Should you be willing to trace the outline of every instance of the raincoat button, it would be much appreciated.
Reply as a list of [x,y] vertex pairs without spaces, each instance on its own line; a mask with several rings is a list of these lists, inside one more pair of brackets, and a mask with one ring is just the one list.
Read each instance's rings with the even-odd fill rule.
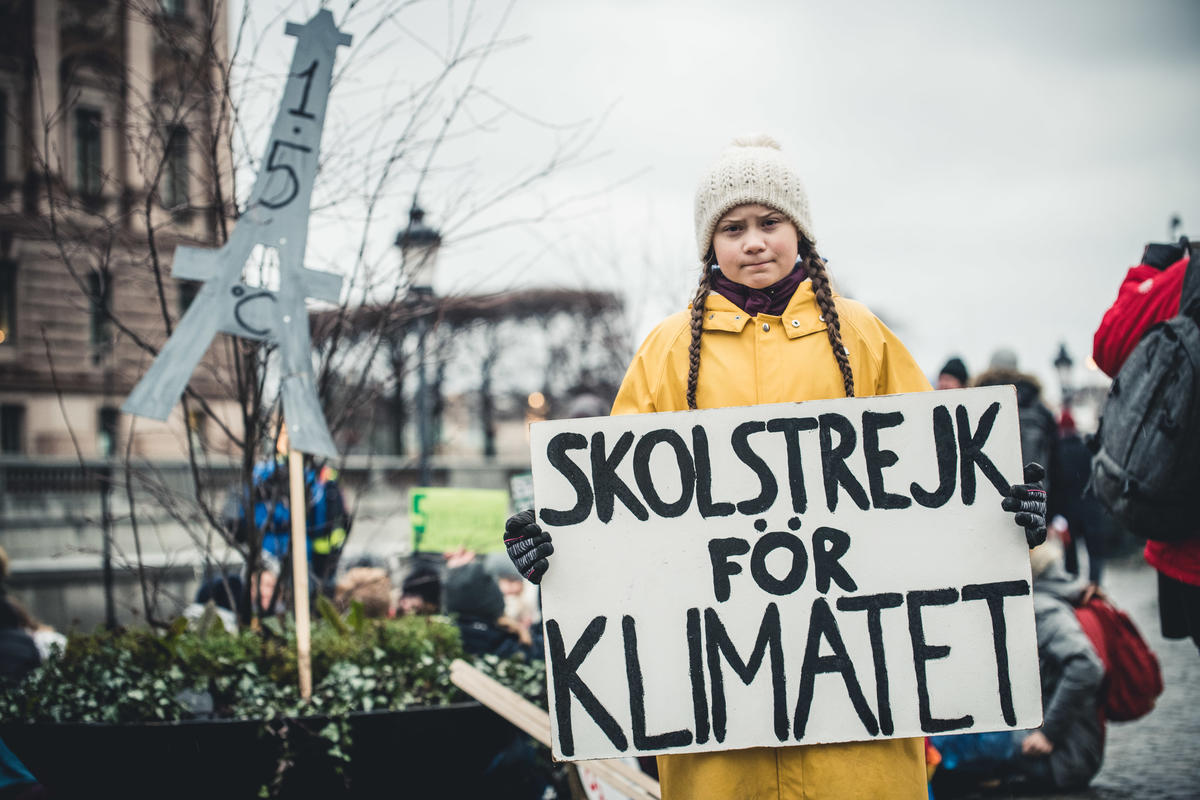
[[770,327],[768,323],[763,323],[762,328],[763,331],[765,332],[770,330]]
[[792,327],[797,328],[801,325],[800,324],[799,320],[794,320],[791,321],[791,323]]

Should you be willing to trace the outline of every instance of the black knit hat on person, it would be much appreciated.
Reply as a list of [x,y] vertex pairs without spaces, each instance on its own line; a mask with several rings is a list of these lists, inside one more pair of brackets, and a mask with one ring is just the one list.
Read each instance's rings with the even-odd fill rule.
[[445,613],[475,618],[492,623],[504,614],[504,597],[495,579],[486,569],[480,561],[476,560],[459,567],[455,567],[447,570],[445,581]]
[[419,567],[402,580],[401,595],[418,597],[425,602],[435,606],[440,605],[442,588],[441,578],[436,570],[425,567]]
[[949,375],[957,379],[964,385],[967,383],[968,375],[966,367],[963,361],[957,357],[952,357],[946,363],[939,372],[939,375]]

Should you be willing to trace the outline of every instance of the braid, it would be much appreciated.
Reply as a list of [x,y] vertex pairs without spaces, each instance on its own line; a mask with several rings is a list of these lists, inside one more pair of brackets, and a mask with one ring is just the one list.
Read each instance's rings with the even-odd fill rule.
[[829,277],[822,260],[810,243],[804,265],[811,280],[815,298],[826,326],[829,340],[842,375],[846,397],[854,397],[854,381],[849,359],[841,338],[839,315],[833,300]]
[[689,411],[697,408],[696,398],[700,357],[700,347],[703,317],[706,299],[711,290],[711,270],[707,258],[693,301],[691,319],[691,340],[689,348],[689,369],[687,381],[687,400]]

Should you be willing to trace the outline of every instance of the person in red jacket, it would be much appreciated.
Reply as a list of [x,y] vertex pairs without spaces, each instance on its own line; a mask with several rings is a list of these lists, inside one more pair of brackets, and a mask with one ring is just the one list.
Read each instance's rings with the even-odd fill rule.
[[1178,245],[1148,244],[1138,265],[1130,268],[1120,287],[1116,301],[1106,312],[1094,336],[1093,359],[1102,371],[1114,378],[1126,359],[1151,325],[1173,317],[1178,313],[1183,283],[1189,260],[1189,247],[1185,238]]
[[[1115,303],[1105,314],[1094,336],[1094,361],[1109,377],[1115,377],[1121,366],[1149,327],[1178,314],[1184,277],[1188,268],[1191,248],[1185,238],[1177,244],[1148,244],[1140,263],[1129,270],[1120,288]],[[1200,520],[1197,520],[1197,537],[1178,542],[1147,541],[1143,556],[1158,572],[1160,617],[1163,637],[1175,639],[1190,638],[1200,648]]]

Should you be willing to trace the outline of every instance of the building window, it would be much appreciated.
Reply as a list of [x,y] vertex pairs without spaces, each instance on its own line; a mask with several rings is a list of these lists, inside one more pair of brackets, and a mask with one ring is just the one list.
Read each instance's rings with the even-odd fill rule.
[[100,194],[103,177],[101,142],[101,112],[92,109],[80,108],[75,111],[76,133],[76,156],[77,188],[84,196],[95,197]]
[[0,346],[11,344],[15,341],[16,327],[16,279],[17,267],[14,262],[6,260],[0,260]]
[[116,453],[118,438],[117,438],[119,414],[119,409],[112,407],[101,407],[98,414],[97,437],[97,453],[102,458],[109,458]]
[[200,282],[193,281],[181,280],[178,284],[179,312],[180,316],[186,313],[196,298],[202,285]]
[[22,454],[24,450],[24,423],[25,409],[23,405],[5,404],[0,406],[0,453],[9,454]]
[[181,125],[171,125],[167,131],[164,158],[164,170],[163,203],[166,208],[172,209],[187,207],[189,200],[188,139],[188,129]]
[[103,279],[99,272],[91,272],[88,276],[90,319],[90,339],[93,350],[93,362],[98,364],[109,349],[111,342],[111,325],[110,314],[112,307],[111,282]]

